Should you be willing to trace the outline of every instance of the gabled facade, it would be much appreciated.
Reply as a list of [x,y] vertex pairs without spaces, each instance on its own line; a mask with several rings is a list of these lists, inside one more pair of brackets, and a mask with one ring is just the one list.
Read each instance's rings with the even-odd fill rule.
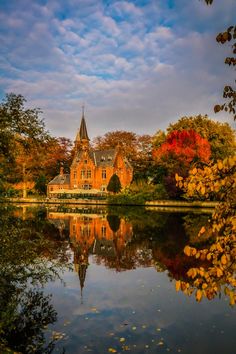
[[75,154],[70,169],[70,174],[64,174],[62,168],[59,175],[49,182],[48,187],[48,196],[51,197],[58,193],[69,193],[73,194],[78,193],[82,193],[87,191],[102,192],[106,192],[108,183],[113,174],[117,174],[120,180],[122,188],[129,185],[131,183],[133,175],[133,168],[123,154],[119,146],[114,149],[96,151],[91,149],[85,120],[83,113],[80,128],[76,136],[75,143]]

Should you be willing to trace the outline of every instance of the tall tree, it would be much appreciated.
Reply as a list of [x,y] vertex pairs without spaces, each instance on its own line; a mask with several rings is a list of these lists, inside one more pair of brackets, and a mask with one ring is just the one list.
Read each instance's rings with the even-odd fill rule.
[[166,132],[170,133],[174,131],[193,130],[198,133],[201,137],[205,138],[210,144],[211,148],[211,159],[216,162],[219,159],[223,159],[235,153],[236,146],[235,137],[235,133],[228,123],[222,123],[215,121],[211,119],[206,115],[198,115],[191,117],[184,117],[180,118],[177,122],[169,125]]
[[60,166],[63,166],[66,173],[69,173],[69,169],[71,164],[73,155],[72,150],[72,142],[70,139],[63,137],[59,137],[57,138],[52,138],[43,144],[40,154],[40,160],[41,172],[46,176],[48,180],[54,177],[59,173]]
[[17,95],[13,93],[8,93],[0,105],[0,131],[1,135],[0,148],[0,153],[7,155],[12,152],[11,149],[13,147],[15,139],[24,144],[26,138],[28,138],[38,142],[44,140],[48,137],[48,133],[45,129],[45,125],[43,120],[39,116],[42,111],[38,108],[29,109],[25,108],[26,99],[21,95]]
[[21,95],[17,95],[13,93],[7,94],[0,106],[0,132],[1,136],[0,145],[0,178],[4,180],[17,178],[17,172],[20,168],[21,177],[24,169],[24,165],[32,163],[33,156],[33,151],[37,151],[41,144],[49,139],[49,135],[45,128],[44,122],[39,116],[41,112],[38,108],[29,109],[25,107],[26,99]]
[[175,175],[176,173],[186,177],[190,168],[194,164],[208,163],[211,155],[210,146],[207,140],[203,138],[193,130],[183,130],[179,131],[177,130],[169,133],[166,137],[166,140],[158,148],[154,148],[153,153],[153,157],[155,162],[154,169],[154,181],[157,183],[164,183],[164,185],[170,198],[176,198],[183,194],[181,190],[176,187]]

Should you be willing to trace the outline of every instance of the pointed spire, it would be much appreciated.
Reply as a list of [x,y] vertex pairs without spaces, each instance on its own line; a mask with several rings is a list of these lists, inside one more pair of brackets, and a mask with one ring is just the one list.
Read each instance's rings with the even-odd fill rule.
[[84,114],[84,104],[82,107],[82,116],[80,128],[79,132],[79,136],[80,140],[89,140],[87,130]]
[[81,303],[83,303],[83,290],[86,276],[86,272],[88,265],[86,264],[80,264],[78,269],[78,273],[80,282],[81,298]]

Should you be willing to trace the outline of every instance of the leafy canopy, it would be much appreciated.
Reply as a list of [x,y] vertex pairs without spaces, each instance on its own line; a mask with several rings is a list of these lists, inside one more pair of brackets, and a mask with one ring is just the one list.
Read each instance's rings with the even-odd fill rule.
[[207,163],[209,161],[211,153],[210,149],[210,145],[207,140],[203,138],[197,133],[193,130],[174,130],[167,135],[166,140],[161,146],[153,151],[153,155],[155,159],[160,160],[168,160],[171,158],[180,162],[185,165],[189,165],[190,163],[199,161]]
[[170,133],[176,130],[180,131],[187,130],[193,130],[198,133],[201,137],[206,139],[209,143],[211,148],[211,159],[216,162],[219,159],[223,159],[229,156],[234,154],[236,146],[235,137],[235,133],[228,123],[222,123],[215,121],[211,119],[206,115],[199,115],[191,117],[184,117],[180,118],[177,122],[169,125],[166,132]]
[[103,136],[96,137],[93,141],[93,147],[99,150],[116,148],[118,145],[123,153],[128,159],[134,167],[134,179],[146,177],[148,167],[150,166],[152,159],[152,137],[149,135],[138,135],[133,132],[127,131],[116,131],[107,133]]

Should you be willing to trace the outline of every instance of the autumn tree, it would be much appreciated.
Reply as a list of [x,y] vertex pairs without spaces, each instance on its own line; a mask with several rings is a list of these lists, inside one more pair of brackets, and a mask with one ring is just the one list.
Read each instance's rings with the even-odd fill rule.
[[164,131],[160,130],[158,130],[154,135],[152,139],[152,142],[153,148],[159,148],[166,140],[166,133]]
[[[193,198],[196,194],[208,197],[214,193],[220,201],[207,225],[199,230],[198,236],[201,237],[207,233],[212,243],[204,248],[198,249],[188,245],[183,249],[186,255],[200,260],[206,262],[205,266],[190,268],[187,273],[189,281],[178,280],[176,283],[176,290],[181,290],[188,295],[195,294],[197,302],[201,300],[204,296],[210,299],[214,298],[218,294],[224,291],[224,294],[229,297],[230,304],[235,306],[236,298],[236,237],[235,233],[236,227],[236,214],[235,210],[236,186],[236,155],[220,160],[211,166],[207,166],[202,169],[193,168],[190,172],[188,179],[185,180],[177,174],[176,178],[178,186],[184,188],[188,197]],[[235,119],[236,94],[235,90],[230,86],[226,86],[223,93],[223,97],[228,100],[222,105],[217,105],[214,109],[216,113],[223,110],[233,114]],[[231,26],[225,32],[218,34],[216,40],[223,44],[236,38],[236,26]],[[234,57],[224,59],[225,63],[229,65],[235,66],[236,42],[232,46]],[[208,4],[212,4],[213,0],[204,0]]]
[[134,179],[143,178],[147,178],[148,170],[152,162],[152,137],[149,135],[138,135],[133,132],[125,131],[115,131],[113,132],[107,132],[104,136],[100,136],[96,137],[93,141],[93,147],[97,150],[101,150],[115,148],[119,145],[121,150],[132,164],[134,169]]
[[178,173],[183,176],[187,176],[189,169],[193,164],[208,163],[211,155],[210,145],[207,140],[203,138],[193,130],[185,130],[179,131],[175,130],[168,134],[164,143],[160,144],[159,148],[153,150],[153,156],[156,163],[156,170],[161,169],[163,174],[160,178],[162,177],[165,186],[170,197],[176,197],[180,194],[180,190],[176,188],[175,174]]
[[196,258],[206,262],[205,266],[201,265],[198,267],[190,268],[187,273],[190,281],[178,281],[175,289],[184,291],[188,295],[195,293],[196,298],[199,302],[202,297],[212,298],[222,291],[229,297],[230,304],[234,305],[236,301],[236,233],[236,214],[235,210],[236,204],[236,156],[219,161],[211,166],[206,166],[203,168],[193,168],[190,172],[189,176],[185,181],[181,176],[176,176],[178,186],[184,189],[188,197],[192,198],[198,195],[207,197],[213,193],[215,194],[220,202],[216,208],[209,223],[199,230],[198,236],[202,238],[206,233],[211,243],[200,249],[188,246],[184,247],[184,252],[187,256]]
[[63,137],[59,137],[57,138],[52,138],[43,144],[40,156],[40,160],[41,172],[47,177],[47,181],[54,177],[59,173],[60,167],[62,165],[66,173],[69,173],[71,163],[73,158],[72,145],[73,145],[71,140],[67,138]]
[[236,147],[235,137],[235,133],[228,123],[222,123],[215,121],[211,119],[206,115],[199,115],[192,117],[184,117],[180,118],[177,122],[169,125],[166,132],[170,133],[174,131],[193,130],[198,133],[201,137],[205,139],[209,142],[211,149],[211,159],[215,162],[219,159],[223,159],[229,156],[234,155]]

